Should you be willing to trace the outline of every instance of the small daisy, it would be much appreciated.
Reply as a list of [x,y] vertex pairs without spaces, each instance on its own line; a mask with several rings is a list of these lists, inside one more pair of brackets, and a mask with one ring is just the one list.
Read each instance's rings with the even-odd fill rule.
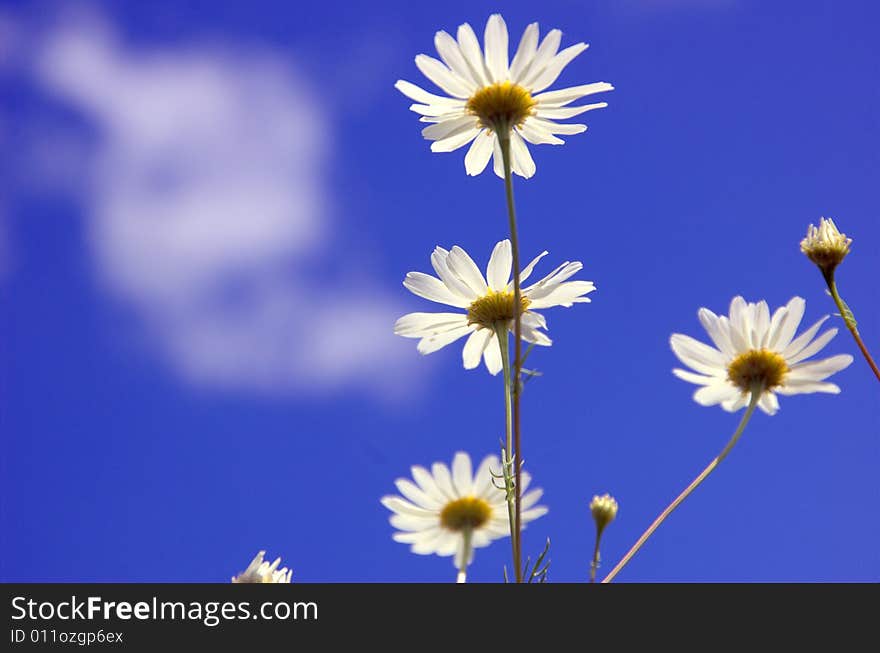
[[[486,547],[494,540],[508,536],[510,531],[505,491],[497,487],[493,475],[501,472],[500,460],[494,455],[486,456],[473,475],[470,455],[459,451],[454,458],[451,470],[443,463],[434,463],[430,472],[422,466],[412,466],[411,471],[415,483],[407,479],[399,478],[394,482],[403,497],[391,495],[382,498],[381,503],[394,513],[390,518],[391,525],[400,530],[392,535],[395,541],[410,544],[412,553],[423,555],[455,556],[455,567],[462,570],[472,561],[474,548]],[[531,479],[524,470],[521,474],[522,491],[522,525],[547,514],[547,507],[535,505],[544,493],[540,488],[526,492]]]
[[703,386],[694,393],[694,401],[705,406],[720,404],[726,411],[733,412],[747,405],[752,389],[758,386],[762,391],[758,405],[766,414],[773,415],[779,408],[777,396],[819,392],[840,393],[838,385],[824,381],[828,376],[850,366],[853,356],[843,354],[808,362],[804,361],[819,352],[838,333],[835,327],[814,338],[820,327],[829,316],[825,316],[795,339],[794,335],[804,315],[805,301],[796,296],[770,316],[767,302],[747,303],[739,296],[732,299],[729,317],[716,315],[705,307],[698,311],[698,318],[716,347],[711,347],[685,335],[673,334],[670,340],[671,347],[681,361],[698,373],[674,368],[673,373],[683,380]]
[[286,568],[278,569],[281,559],[279,556],[271,565],[263,560],[266,551],[259,551],[255,557],[244,572],[232,578],[232,583],[291,583],[292,571]]
[[534,174],[536,168],[525,141],[534,144],[563,144],[558,135],[576,135],[588,129],[584,124],[565,124],[556,122],[608,105],[604,102],[572,107],[566,105],[584,97],[613,89],[611,84],[600,82],[544,92],[558,77],[567,64],[587,48],[586,44],[578,43],[559,51],[561,30],[551,30],[539,44],[538,23],[532,23],[526,28],[513,59],[509,62],[507,27],[502,17],[496,13],[488,19],[484,34],[485,56],[472,28],[466,22],[457,29],[457,40],[443,30],[435,34],[435,46],[442,61],[423,54],[417,55],[415,62],[420,71],[450,97],[436,95],[402,79],[394,85],[403,94],[417,102],[409,108],[422,116],[421,122],[433,123],[422,131],[424,137],[432,141],[431,149],[435,152],[451,152],[473,142],[465,158],[467,175],[480,175],[494,154],[494,170],[499,177],[504,175],[498,132],[509,132],[512,172],[527,178]]
[[825,273],[832,272],[843,260],[849,252],[852,241],[839,231],[832,219],[822,217],[818,228],[811,223],[808,228],[807,235],[800,243],[801,251]]
[[[477,368],[482,356],[490,373],[496,375],[502,368],[502,357],[496,330],[513,331],[515,314],[513,283],[511,279],[512,257],[510,240],[503,240],[496,244],[488,264],[485,278],[470,256],[457,245],[450,252],[438,246],[431,256],[431,262],[439,278],[420,272],[408,272],[403,285],[420,297],[466,310],[466,313],[411,313],[399,318],[393,332],[404,337],[419,338],[418,351],[423,354],[434,352],[464,336],[469,335],[463,351],[463,362],[466,369]],[[566,281],[582,268],[582,263],[566,261],[537,283],[521,288],[521,331],[523,340],[547,347],[553,343],[541,329],[547,329],[545,317],[533,310],[559,306],[569,307],[576,303],[591,302],[585,295],[596,289],[591,281]],[[528,279],[537,263],[548,252],[544,251],[528,264],[521,273],[521,281]]]

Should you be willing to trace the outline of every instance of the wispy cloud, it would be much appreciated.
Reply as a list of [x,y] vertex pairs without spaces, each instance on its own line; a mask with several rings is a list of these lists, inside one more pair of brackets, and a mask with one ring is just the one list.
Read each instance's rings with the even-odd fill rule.
[[84,163],[82,199],[98,277],[117,300],[132,308],[158,351],[178,375],[199,385],[270,392],[318,392],[354,385],[389,396],[410,386],[411,351],[391,334],[391,325],[403,309],[376,282],[361,275],[355,285],[320,278],[320,260],[334,254],[334,232],[325,171],[332,155],[332,132],[309,80],[278,52],[248,52],[220,46],[139,50],[119,39],[108,24],[92,17],[49,30],[36,44],[35,79],[55,100],[80,111],[95,127],[99,136]]

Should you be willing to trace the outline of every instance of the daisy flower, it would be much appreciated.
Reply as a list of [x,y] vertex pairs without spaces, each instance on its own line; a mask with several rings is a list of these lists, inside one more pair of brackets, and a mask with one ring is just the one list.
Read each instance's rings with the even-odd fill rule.
[[818,228],[810,223],[806,236],[800,243],[801,251],[825,273],[833,271],[837,266],[849,253],[852,240],[840,232],[832,219],[822,217]]
[[[443,463],[434,463],[430,471],[420,466],[412,466],[411,471],[414,482],[403,478],[397,479],[394,484],[403,496],[387,495],[380,502],[394,514],[390,518],[391,525],[398,530],[392,536],[395,541],[410,544],[412,553],[423,555],[455,556],[455,568],[462,569],[472,561],[474,548],[486,547],[494,540],[508,536],[510,529],[505,491],[495,485],[493,471],[498,474],[501,469],[499,458],[493,455],[486,456],[473,474],[470,455],[459,451],[454,457],[451,470]],[[540,488],[526,492],[531,479],[529,473],[522,471],[522,519],[523,525],[548,513],[546,507],[535,505],[544,493]]]
[[697,373],[674,368],[673,373],[683,380],[703,386],[694,393],[694,401],[705,406],[720,404],[725,411],[733,412],[747,405],[753,388],[758,387],[762,392],[758,405],[766,414],[773,415],[779,408],[777,396],[819,392],[840,393],[838,385],[824,381],[832,374],[850,366],[853,356],[842,354],[819,360],[805,361],[821,350],[838,333],[836,328],[829,329],[816,338],[816,333],[829,316],[825,316],[796,338],[794,336],[804,314],[805,300],[796,296],[770,316],[767,302],[747,303],[739,296],[732,299],[729,317],[716,315],[705,307],[699,310],[698,317],[716,347],[709,346],[683,334],[672,334],[670,341],[671,347],[679,359]]
[[512,61],[509,60],[507,27],[502,17],[496,13],[487,20],[484,36],[485,54],[481,49],[473,29],[466,23],[458,28],[457,39],[442,30],[435,34],[435,45],[441,60],[420,53],[414,60],[419,70],[448,96],[435,95],[405,80],[396,81],[395,88],[416,102],[409,109],[422,116],[421,122],[433,123],[421,131],[424,137],[432,141],[431,149],[435,152],[450,152],[472,143],[464,160],[467,175],[480,175],[494,154],[494,172],[503,178],[504,172],[498,132],[510,133],[511,165],[513,172],[527,178],[534,174],[536,167],[526,144],[563,144],[558,135],[572,135],[586,131],[586,125],[555,122],[608,106],[605,102],[570,107],[571,103],[584,97],[613,89],[611,84],[600,82],[548,91],[567,64],[589,46],[579,42],[560,51],[561,30],[553,29],[539,42],[538,23],[532,23],[525,30]]
[[271,565],[263,560],[266,551],[259,551],[255,557],[244,572],[232,578],[232,583],[291,583],[292,571],[286,568],[278,569],[281,559],[279,556]]
[[[485,278],[472,259],[462,248],[455,246],[449,252],[438,245],[431,257],[432,265],[439,278],[420,272],[409,272],[403,282],[405,287],[415,294],[426,299],[466,310],[462,312],[426,313],[418,312],[405,315],[396,322],[393,332],[404,337],[419,338],[418,351],[423,354],[431,353],[465,336],[469,336],[463,350],[463,362],[466,369],[477,368],[482,357],[489,372],[495,376],[503,367],[497,331],[513,331],[515,314],[513,283],[511,279],[512,257],[510,241],[506,239],[496,244],[488,264]],[[559,306],[569,307],[576,303],[591,302],[585,295],[596,289],[592,281],[566,281],[582,268],[582,263],[566,261],[538,282],[521,289],[521,332],[523,340],[547,347],[553,343],[541,329],[547,329],[545,317],[533,310]],[[544,251],[536,257],[521,271],[521,281],[528,279],[536,265],[548,252]]]

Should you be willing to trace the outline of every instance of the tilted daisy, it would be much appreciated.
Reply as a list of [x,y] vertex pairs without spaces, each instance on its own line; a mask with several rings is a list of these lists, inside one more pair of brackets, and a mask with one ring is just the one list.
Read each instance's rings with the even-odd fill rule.
[[280,556],[271,564],[263,560],[266,551],[259,551],[255,557],[244,572],[232,578],[232,583],[291,583],[292,571],[286,568],[277,569],[281,560]]
[[513,59],[509,61],[507,26],[502,17],[496,13],[487,20],[484,36],[485,54],[481,49],[473,29],[466,23],[458,28],[457,39],[442,30],[435,34],[435,45],[441,61],[421,53],[414,61],[421,72],[449,96],[442,96],[431,93],[407,81],[399,80],[394,87],[416,102],[409,109],[422,116],[421,122],[434,123],[422,130],[424,138],[434,141],[430,148],[435,152],[450,152],[472,143],[465,158],[467,175],[480,175],[494,154],[494,171],[500,176],[504,175],[501,150],[497,133],[510,133],[511,171],[527,178],[534,174],[536,167],[526,144],[563,144],[558,135],[572,135],[586,131],[586,125],[556,123],[608,104],[603,102],[571,107],[571,103],[584,97],[614,89],[610,83],[599,82],[551,91],[546,90],[574,58],[588,47],[585,43],[577,43],[560,51],[561,30],[553,29],[539,42],[538,23],[532,23],[526,28]]
[[[432,265],[439,278],[420,272],[408,272],[403,285],[419,297],[467,310],[461,313],[409,313],[395,323],[394,332],[404,337],[419,338],[418,351],[423,354],[431,353],[467,335],[462,360],[466,369],[477,368],[482,356],[490,373],[494,375],[503,369],[497,331],[513,331],[515,314],[513,283],[511,279],[512,257],[510,241],[505,239],[496,244],[488,264],[485,278],[472,259],[462,248],[455,246],[449,251],[438,246],[431,256]],[[542,330],[547,328],[545,317],[533,310],[559,306],[569,307],[576,303],[591,302],[585,295],[596,289],[592,281],[566,281],[583,267],[580,261],[566,261],[537,283],[521,288],[521,331],[523,340],[547,347],[553,342]],[[535,266],[548,253],[544,251],[530,262],[521,272],[521,282],[529,278]]]
[[[411,467],[413,481],[401,478],[394,482],[402,496],[389,495],[382,497],[381,503],[394,513],[390,518],[391,525],[399,530],[392,535],[394,541],[410,544],[413,553],[424,555],[454,556],[455,567],[461,569],[472,561],[474,548],[486,547],[494,540],[508,536],[510,531],[505,491],[496,486],[493,473],[498,474],[501,470],[499,458],[493,455],[486,456],[473,474],[470,455],[459,451],[454,457],[451,470],[443,463],[434,463],[430,471],[420,466]],[[523,470],[521,477],[522,489],[522,524],[535,520],[548,512],[546,507],[536,505],[544,492],[539,488],[526,492],[531,480],[530,475]]]
[[819,392],[840,393],[838,385],[825,381],[830,375],[849,366],[853,360],[852,355],[844,354],[807,362],[808,358],[818,353],[838,333],[835,327],[815,337],[820,327],[829,316],[825,316],[796,338],[795,333],[804,315],[805,301],[797,296],[771,315],[766,302],[748,303],[739,295],[731,301],[729,316],[718,316],[706,308],[698,310],[698,318],[716,347],[709,346],[683,334],[672,334],[670,341],[671,347],[680,360],[697,373],[674,368],[673,373],[683,380],[703,386],[694,393],[694,401],[705,406],[719,404],[727,411],[733,412],[747,405],[753,388],[759,388],[762,392],[758,405],[767,414],[773,415],[779,408],[777,396]]

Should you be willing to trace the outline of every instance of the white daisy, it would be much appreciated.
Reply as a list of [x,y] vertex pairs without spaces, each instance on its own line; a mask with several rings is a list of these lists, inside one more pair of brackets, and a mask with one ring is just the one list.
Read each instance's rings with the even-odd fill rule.
[[758,406],[771,416],[780,408],[776,395],[791,395],[816,392],[839,393],[841,388],[824,380],[832,374],[850,366],[853,356],[843,354],[820,360],[804,362],[819,351],[838,333],[835,327],[814,338],[820,327],[829,316],[825,316],[795,339],[794,335],[804,315],[805,301],[796,296],[770,316],[767,302],[747,303],[739,296],[732,299],[729,317],[716,315],[705,307],[698,311],[698,318],[716,347],[711,347],[685,335],[673,334],[670,340],[671,347],[681,361],[698,373],[674,368],[673,373],[683,380],[703,386],[694,393],[694,401],[705,406],[719,404],[729,412],[737,411],[748,403],[753,386],[763,390]]
[[232,583],[291,583],[292,571],[286,568],[278,569],[281,559],[279,556],[271,565],[263,560],[266,551],[259,551],[255,557],[244,572],[232,578]]
[[822,217],[818,227],[810,224],[807,231],[807,235],[800,243],[801,251],[824,272],[831,272],[846,257],[850,250],[852,239],[847,237],[839,231],[832,219]]
[[[505,239],[496,244],[488,264],[485,278],[469,255],[457,245],[448,251],[438,246],[431,256],[431,262],[439,278],[420,272],[409,272],[404,281],[405,287],[420,297],[466,310],[466,313],[409,313],[395,323],[394,332],[404,337],[419,338],[418,351],[423,354],[434,352],[468,334],[463,353],[464,368],[471,369],[478,367],[482,355],[489,373],[496,375],[503,367],[496,327],[513,331],[515,318],[513,283],[511,279],[512,257],[510,241]],[[592,281],[566,281],[583,267],[581,262],[566,261],[537,283],[521,288],[521,332],[523,340],[547,347],[553,343],[541,329],[547,329],[545,317],[533,310],[558,306],[570,307],[575,303],[591,302],[585,295],[596,289]],[[549,252],[543,251],[523,269],[520,278],[522,282],[528,279],[539,260]]]
[[473,142],[465,158],[467,175],[480,175],[494,153],[494,171],[501,177],[504,173],[497,131],[510,132],[511,164],[513,172],[527,178],[535,174],[535,164],[524,141],[534,144],[563,144],[558,135],[573,135],[587,130],[584,124],[564,124],[556,122],[608,105],[603,102],[574,107],[566,106],[581,98],[613,89],[611,84],[600,82],[544,92],[558,77],[565,66],[589,46],[579,42],[560,51],[561,30],[551,30],[539,44],[538,23],[532,23],[526,28],[513,59],[509,63],[507,27],[502,17],[496,13],[488,19],[484,34],[485,56],[470,25],[466,23],[458,27],[457,40],[443,30],[435,34],[435,45],[442,61],[423,54],[416,56],[415,62],[420,71],[450,97],[433,94],[407,81],[399,80],[394,87],[417,102],[409,108],[422,116],[421,122],[435,123],[421,131],[425,138],[434,141],[430,148],[435,152],[451,152]]
[[[424,467],[414,465],[411,469],[414,482],[401,478],[394,482],[403,497],[392,495],[384,496],[380,502],[394,514],[390,518],[391,525],[399,530],[392,535],[395,541],[410,544],[413,553],[424,555],[455,556],[455,566],[459,569],[471,562],[474,548],[487,547],[492,541],[509,535],[508,509],[504,490],[497,487],[493,475],[501,472],[500,460],[494,455],[486,456],[473,475],[471,460],[467,453],[457,452],[454,458],[451,470],[443,463],[434,463],[430,472]],[[521,474],[522,491],[522,525],[547,514],[547,507],[535,505],[544,493],[542,489],[527,491],[531,478],[524,470]],[[465,545],[469,537],[471,546]],[[467,548],[468,558],[463,557]]]

